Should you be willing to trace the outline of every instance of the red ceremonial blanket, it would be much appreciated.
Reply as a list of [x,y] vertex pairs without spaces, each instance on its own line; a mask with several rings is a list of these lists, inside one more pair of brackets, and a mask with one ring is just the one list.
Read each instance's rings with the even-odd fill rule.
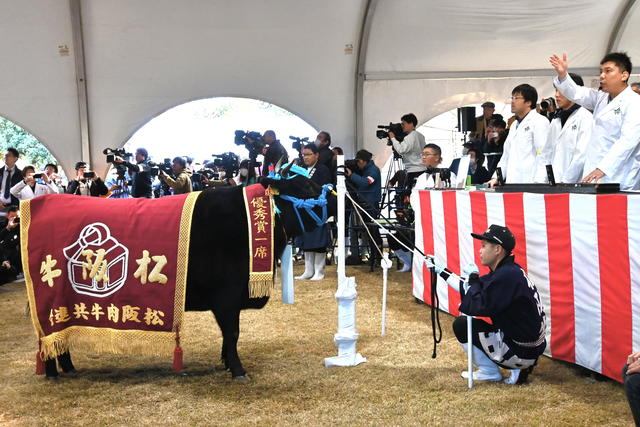
[[118,353],[170,354],[174,347],[183,316],[192,212],[198,192],[158,199],[108,199],[67,195],[45,195],[21,203],[21,240],[22,260],[32,319],[40,344],[43,359],[54,357],[72,348],[81,348]]

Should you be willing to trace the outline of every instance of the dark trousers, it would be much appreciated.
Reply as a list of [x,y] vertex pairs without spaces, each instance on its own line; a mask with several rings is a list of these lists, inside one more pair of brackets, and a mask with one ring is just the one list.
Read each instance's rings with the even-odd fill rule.
[[640,373],[635,373],[627,375],[626,373],[628,366],[625,364],[622,371],[624,387],[625,392],[636,426],[640,426]]

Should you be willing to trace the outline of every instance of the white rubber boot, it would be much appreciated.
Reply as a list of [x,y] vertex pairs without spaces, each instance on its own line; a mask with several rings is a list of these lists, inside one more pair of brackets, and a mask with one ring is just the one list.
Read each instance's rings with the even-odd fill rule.
[[324,270],[326,263],[326,255],[325,251],[320,253],[314,253],[315,257],[314,265],[315,273],[311,279],[313,281],[318,281],[324,279]]
[[[499,366],[488,357],[480,348],[473,346],[473,361],[478,369],[473,372],[473,377],[474,381],[501,381],[503,378]],[[461,345],[468,355],[468,343],[461,343]],[[464,371],[460,374],[463,378],[468,379],[468,371]]]
[[506,384],[513,385],[517,384],[520,374],[520,370],[518,369],[514,369],[510,371],[510,376],[506,378],[502,381]]
[[407,272],[411,271],[412,261],[412,257],[411,253],[405,250],[401,249],[397,249],[395,252],[396,256],[402,261],[403,265],[402,269],[399,270],[399,272]]
[[299,280],[304,280],[312,278],[314,274],[314,261],[315,257],[313,252],[304,252],[305,264],[305,270],[302,275],[294,277]]

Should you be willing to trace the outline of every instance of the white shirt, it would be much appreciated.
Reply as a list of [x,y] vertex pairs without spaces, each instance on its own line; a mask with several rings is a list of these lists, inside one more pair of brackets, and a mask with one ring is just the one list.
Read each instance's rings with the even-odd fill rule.
[[444,182],[441,182],[439,186],[437,187],[433,175],[426,172],[418,176],[414,189],[421,190],[434,188],[456,188],[456,182],[457,178],[455,173],[451,172],[450,183],[451,181],[451,187],[444,187]]
[[567,98],[592,111],[594,123],[584,167],[584,176],[590,173],[597,168],[606,174],[599,182],[618,182],[622,190],[635,189],[640,189],[640,96],[629,87],[625,89],[613,99],[605,92],[579,86],[568,76],[561,83],[556,76],[554,83],[559,91]]
[[510,128],[508,136],[505,142],[502,156],[497,166],[501,168],[502,174],[507,183],[524,183],[547,182],[545,165],[551,163],[551,153],[545,151],[549,130],[549,120],[532,109],[520,122],[514,121]]
[[593,118],[591,113],[586,108],[580,107],[570,115],[562,127],[560,117],[555,118],[551,123],[550,128],[548,142],[550,150],[553,154],[553,159],[552,163],[554,175],[556,182],[571,183],[580,182],[583,176],[583,171],[587,148],[591,136],[593,124]]
[[19,200],[28,200],[41,195],[48,194],[53,194],[58,192],[57,186],[51,182],[45,185],[45,184],[36,183],[34,189],[27,185],[23,179],[10,189],[11,194]]
[[426,168],[422,163],[421,154],[422,156],[422,151],[425,145],[425,139],[423,135],[414,130],[405,136],[402,142],[398,142],[396,138],[391,139],[394,148],[398,153],[402,155],[403,164],[407,172],[423,172]]

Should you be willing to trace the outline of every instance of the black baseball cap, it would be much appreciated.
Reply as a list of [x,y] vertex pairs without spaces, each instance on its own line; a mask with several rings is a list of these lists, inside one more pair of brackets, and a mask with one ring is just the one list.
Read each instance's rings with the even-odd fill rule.
[[506,227],[493,224],[482,234],[471,233],[472,237],[477,239],[484,240],[492,243],[501,245],[509,254],[515,247],[515,239],[513,235],[510,230]]

